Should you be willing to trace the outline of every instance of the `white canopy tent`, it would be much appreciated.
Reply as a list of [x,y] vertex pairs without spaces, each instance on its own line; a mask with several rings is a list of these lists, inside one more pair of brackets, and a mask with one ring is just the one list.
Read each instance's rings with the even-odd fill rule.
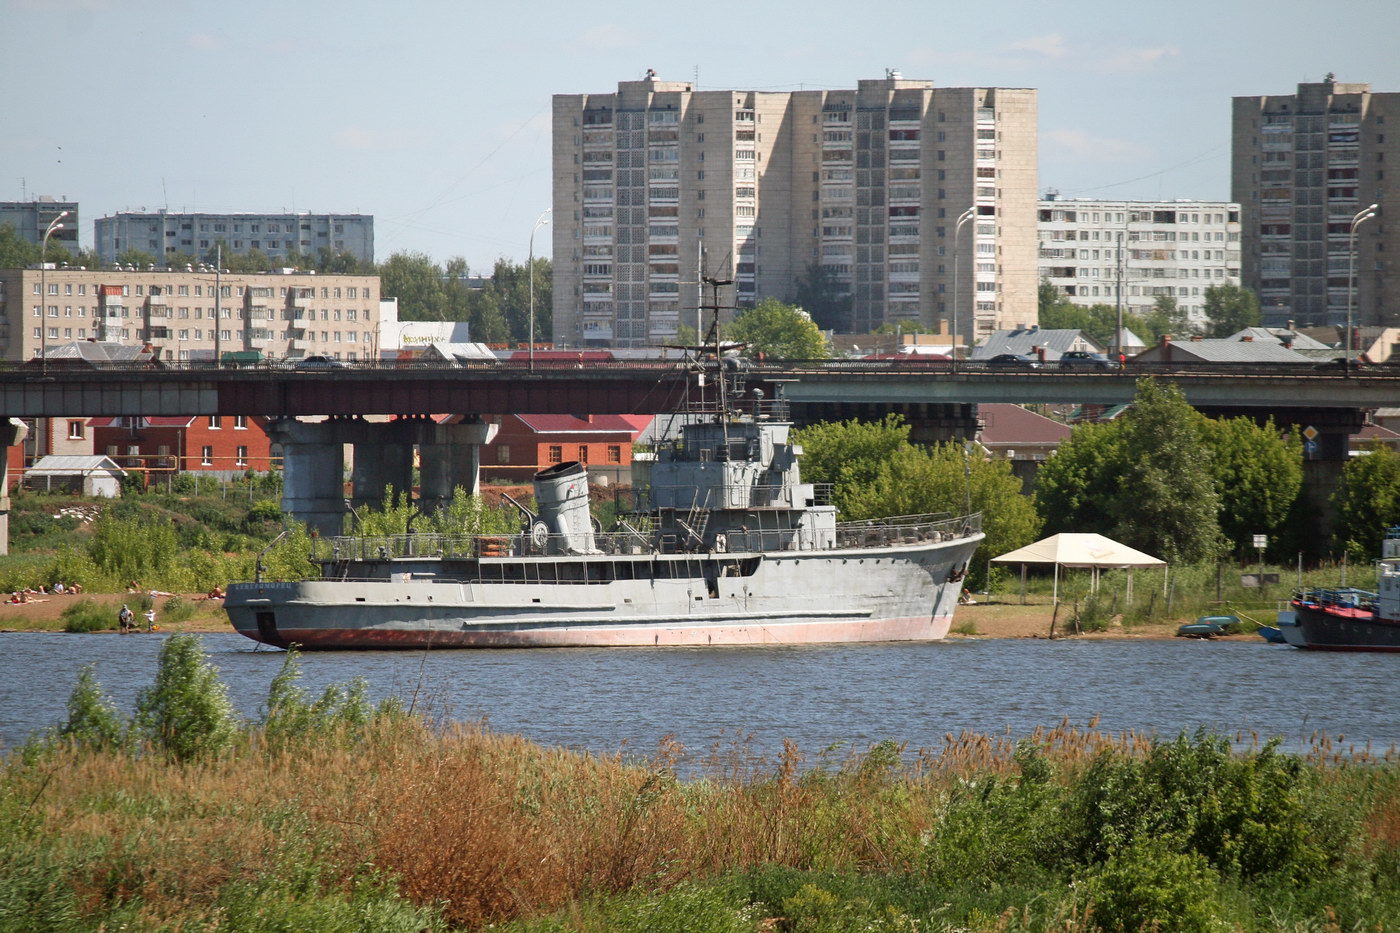
[[[1054,563],[1054,600],[1058,603],[1058,579],[1060,567],[1090,568],[1094,571],[1092,587],[1097,588],[1099,574],[1102,569],[1132,569],[1140,567],[1167,567],[1166,562],[1095,533],[1061,533],[994,558],[991,562],[1028,564],[1033,563]],[[1130,572],[1128,596],[1131,597],[1131,576]]]

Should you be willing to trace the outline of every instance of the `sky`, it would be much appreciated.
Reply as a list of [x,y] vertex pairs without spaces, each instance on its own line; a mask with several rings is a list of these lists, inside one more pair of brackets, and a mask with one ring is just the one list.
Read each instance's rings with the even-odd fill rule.
[[[664,80],[696,80],[699,89],[793,90],[848,87],[891,70],[940,85],[1038,88],[1040,188],[1068,197],[1229,199],[1230,97],[1290,92],[1333,71],[1338,79],[1400,93],[1400,17],[1392,0],[1207,0],[959,3],[719,0],[693,5],[658,2],[480,2],[476,0],[220,0],[0,0],[0,201],[62,196],[80,203],[82,246],[92,246],[92,221],[119,211],[300,211],[373,214],[378,260],[397,252],[422,252],[440,263],[459,256],[483,273],[500,257],[524,261],[537,218],[550,204],[550,101],[555,93],[606,93],[652,69]],[[535,255],[549,255],[550,236],[534,236]]]

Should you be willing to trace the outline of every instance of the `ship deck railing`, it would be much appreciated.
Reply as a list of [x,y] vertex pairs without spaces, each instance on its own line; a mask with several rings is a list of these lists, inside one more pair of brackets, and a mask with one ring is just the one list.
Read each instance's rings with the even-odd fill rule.
[[653,485],[637,495],[638,509],[647,510],[657,508],[659,503],[665,503],[664,508],[688,510],[720,509],[801,508],[811,506],[831,505],[833,488],[831,483],[812,484],[812,497],[810,501],[792,502],[791,490],[795,487],[780,484],[756,485],[739,483],[710,485],[700,488],[692,484],[670,485]]
[[[583,559],[660,554],[705,554],[709,550],[692,547],[681,535],[651,536],[639,532],[593,533],[590,549],[578,535],[529,536],[522,534],[469,535],[413,534],[370,536],[335,536],[316,539],[312,558],[318,562],[418,560],[483,560],[530,557],[567,557]],[[876,548],[950,540],[978,533],[981,529],[981,513],[967,516],[935,515],[899,516],[885,519],[837,523],[831,546],[837,549]],[[782,536],[774,530],[761,529],[746,533],[732,531],[726,535],[724,548],[714,547],[714,553],[801,550],[791,529]]]
[[1299,602],[1324,608],[1338,608],[1374,611],[1379,597],[1377,593],[1355,588],[1313,588],[1299,591],[1294,598]]

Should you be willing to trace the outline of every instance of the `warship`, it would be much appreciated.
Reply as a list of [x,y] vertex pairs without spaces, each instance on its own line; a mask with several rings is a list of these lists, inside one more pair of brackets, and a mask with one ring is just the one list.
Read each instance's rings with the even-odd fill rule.
[[605,534],[590,515],[588,469],[579,462],[556,463],[534,474],[535,508],[518,505],[524,519],[519,533],[500,535],[341,536],[317,539],[312,559],[320,571],[313,580],[236,582],[226,590],[225,608],[236,631],[263,644],[307,650],[791,644],[942,639],[949,629],[972,555],[983,538],[980,513],[897,516],[871,521],[839,522],[828,487],[802,481],[798,446],[782,398],[767,399],[761,389],[743,392],[743,367],[715,340],[691,362],[697,400],[679,414],[679,435],[657,446],[648,481],[636,485],[636,506]]

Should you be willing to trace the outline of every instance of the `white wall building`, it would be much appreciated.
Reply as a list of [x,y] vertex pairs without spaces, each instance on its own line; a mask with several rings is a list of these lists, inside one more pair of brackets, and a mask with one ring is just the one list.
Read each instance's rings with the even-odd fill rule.
[[1039,273],[1077,305],[1118,304],[1120,282],[1124,309],[1135,314],[1151,310],[1158,296],[1172,297],[1194,322],[1203,320],[1204,292],[1209,286],[1240,283],[1240,209],[1237,203],[1193,200],[1136,201],[1059,198],[1053,195],[1039,201]]

